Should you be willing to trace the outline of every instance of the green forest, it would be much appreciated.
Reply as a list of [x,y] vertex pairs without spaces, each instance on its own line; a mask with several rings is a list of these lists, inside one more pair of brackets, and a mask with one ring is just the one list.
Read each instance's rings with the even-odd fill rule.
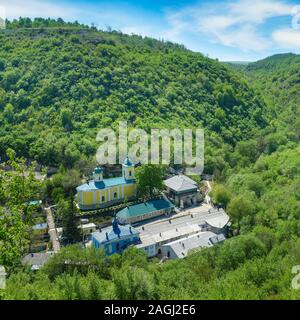
[[[0,290],[0,299],[268,299],[300,299],[300,291],[291,288],[293,266],[300,264],[300,57],[294,54],[277,55],[246,65],[234,66],[211,59],[177,44],[134,35],[129,36],[113,30],[103,31],[77,23],[66,23],[62,20],[21,18],[7,23],[7,29],[0,32],[0,157],[15,170],[9,173],[0,165],[0,265],[5,265],[9,273],[6,290]],[[32,215],[27,202],[38,197],[59,203],[63,215],[71,212],[68,203],[70,195],[82,176],[87,175],[95,162],[94,157],[97,147],[96,136],[98,129],[109,127],[116,129],[120,120],[128,120],[128,126],[141,128],[149,132],[151,128],[205,128],[205,173],[214,175],[212,195],[213,202],[222,205],[232,220],[231,237],[221,245],[195,252],[181,260],[167,261],[161,265],[157,259],[148,261],[144,253],[134,248],[127,249],[123,255],[104,256],[103,252],[95,249],[84,249],[77,245],[67,246],[58,253],[39,271],[33,272],[21,265],[20,261],[28,236],[28,226]],[[60,169],[46,184],[34,181],[34,163]]]

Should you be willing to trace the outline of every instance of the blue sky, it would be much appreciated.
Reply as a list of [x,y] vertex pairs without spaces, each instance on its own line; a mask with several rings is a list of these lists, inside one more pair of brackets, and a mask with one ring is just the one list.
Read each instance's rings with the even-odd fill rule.
[[171,41],[183,44],[191,50],[201,52],[209,57],[227,61],[254,61],[276,53],[291,52],[300,53],[300,0],[201,0],[179,0],[175,1],[167,0],[154,1],[139,0],[117,1],[95,0],[25,0],[0,0],[0,5],[5,6],[7,18],[12,19],[20,16],[37,17],[51,17],[56,18],[61,17],[66,21],[77,21],[88,24],[94,23],[99,29],[105,29],[109,26],[125,33],[133,33]]

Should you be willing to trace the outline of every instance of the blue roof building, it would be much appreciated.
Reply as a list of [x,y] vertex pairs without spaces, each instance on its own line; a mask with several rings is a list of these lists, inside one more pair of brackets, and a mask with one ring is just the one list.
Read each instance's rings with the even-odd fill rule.
[[130,225],[120,225],[115,217],[112,222],[112,227],[105,228],[96,232],[92,233],[92,243],[95,248],[103,248],[106,255],[109,255],[117,253],[122,253],[128,246],[140,243],[139,232]]

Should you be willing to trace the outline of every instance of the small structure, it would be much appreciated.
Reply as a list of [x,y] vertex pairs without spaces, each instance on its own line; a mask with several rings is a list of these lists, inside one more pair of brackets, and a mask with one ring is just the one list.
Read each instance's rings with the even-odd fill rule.
[[96,231],[96,225],[93,223],[86,223],[88,224],[83,224],[79,226],[81,228],[83,235],[87,236],[92,234],[92,233]]
[[227,231],[227,227],[230,221],[230,218],[223,209],[216,209],[214,208],[209,210],[210,215],[215,215],[212,217],[210,217],[206,219],[207,228],[213,232],[217,234],[226,233]]
[[42,237],[47,235],[48,233],[48,225],[45,221],[44,223],[40,223],[36,224],[32,227],[33,231],[33,235],[36,237]]
[[193,250],[199,250],[202,248],[210,247],[225,240],[225,237],[220,235],[219,236],[213,233],[214,232],[201,232],[182,239],[167,243],[160,248],[161,250],[160,257],[166,257],[170,259],[184,258]]
[[58,227],[57,229],[56,227],[56,232],[58,237],[60,238],[62,236],[63,232],[63,228],[62,227]]
[[171,202],[165,199],[155,199],[153,200],[145,201],[145,202],[129,206],[128,206],[117,213],[118,220],[123,224],[130,224],[153,218],[159,216],[164,215],[169,216],[173,212],[174,206]]
[[197,183],[188,177],[182,174],[171,177],[164,181],[168,193],[170,197],[174,199],[176,205],[182,208],[193,205],[197,204],[201,197],[200,192],[198,188]]
[[111,227],[105,228],[93,233],[92,236],[92,245],[96,248],[103,248],[106,255],[109,255],[117,253],[122,253],[129,245],[137,244],[140,240],[139,236],[139,232],[130,225],[119,225],[117,218],[114,218]]
[[31,270],[35,271],[40,269],[44,264],[48,262],[48,261],[54,254],[53,250],[52,252],[48,251],[48,252],[35,253],[31,253],[27,255],[22,259],[22,263],[23,265],[27,265],[31,267]]
[[[92,233],[96,232],[96,225],[93,223],[88,223],[84,224],[80,224],[77,228],[81,230],[84,237],[88,237],[92,235]],[[63,229],[62,227],[58,227],[57,229],[56,227],[56,231],[59,238],[61,237],[63,233]]]
[[93,179],[82,185],[77,187],[77,192],[76,197],[80,210],[92,210],[109,207],[115,204],[122,203],[125,199],[130,200],[136,198],[136,181],[134,173],[134,165],[128,157],[127,157],[122,165],[122,177],[103,179],[103,169],[99,167],[95,168],[93,174]]

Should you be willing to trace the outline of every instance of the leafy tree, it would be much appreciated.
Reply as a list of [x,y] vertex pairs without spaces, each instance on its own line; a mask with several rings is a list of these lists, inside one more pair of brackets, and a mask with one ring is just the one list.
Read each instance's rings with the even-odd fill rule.
[[67,131],[71,131],[73,128],[72,115],[69,109],[64,108],[64,109],[61,110],[61,121],[62,125]]
[[217,185],[213,187],[212,194],[212,199],[215,204],[220,204],[226,208],[231,198],[231,194],[227,187],[223,185]]
[[115,270],[113,273],[113,282],[115,286],[115,291],[117,299],[124,300],[146,300],[155,299],[156,296],[153,281],[151,275],[144,270],[136,267],[126,267],[121,270]]
[[65,238],[68,243],[74,243],[80,241],[81,238],[77,220],[76,216],[76,212],[73,198],[70,198],[69,201],[62,201],[59,203],[60,207],[58,210],[62,216],[63,234],[61,235]]
[[156,190],[162,190],[163,188],[163,180],[165,169],[164,167],[157,165],[144,165],[136,169],[137,185],[139,191],[141,195],[148,196],[153,196]]
[[230,203],[229,203],[227,208],[229,213],[232,218],[238,225],[239,228],[241,223],[241,222],[243,218],[249,216],[251,217],[255,212],[255,204],[253,203],[253,199],[250,198],[245,195],[240,195],[231,199]]

